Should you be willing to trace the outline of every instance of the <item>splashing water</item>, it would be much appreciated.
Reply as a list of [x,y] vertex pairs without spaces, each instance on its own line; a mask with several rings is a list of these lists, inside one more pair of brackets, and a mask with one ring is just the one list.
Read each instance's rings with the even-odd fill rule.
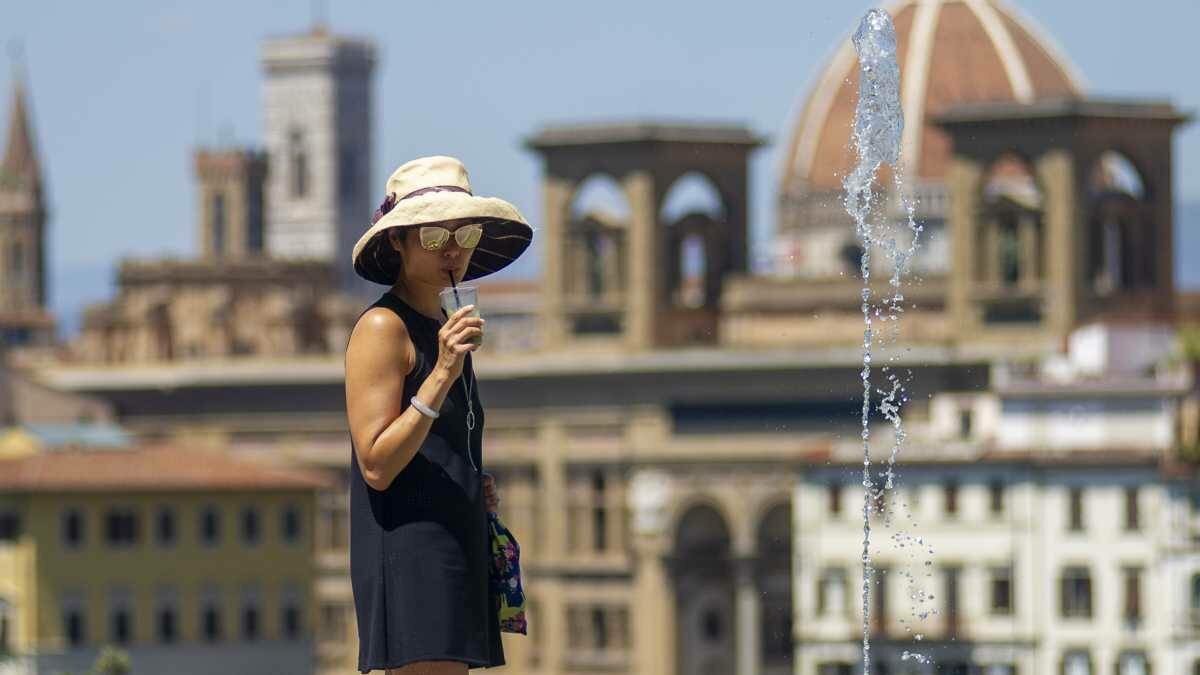
[[[876,390],[883,396],[878,410],[895,428],[895,438],[881,484],[877,486],[871,475],[869,419],[871,394],[871,350],[874,334],[872,316],[880,317],[881,308],[871,306],[870,263],[872,247],[877,245],[888,254],[893,264],[892,295],[883,299],[881,305],[890,313],[880,321],[892,321],[893,335],[898,331],[897,321],[903,296],[899,291],[900,279],[914,254],[921,227],[914,220],[915,207],[911,200],[904,196],[900,164],[901,142],[904,122],[901,104],[895,30],[890,16],[884,10],[872,9],[862,19],[853,37],[853,43],[859,57],[859,96],[856,108],[852,135],[858,162],[843,181],[845,210],[852,216],[863,253],[860,265],[863,282],[861,307],[865,322],[862,379],[864,392],[862,409],[863,473],[864,500],[863,511],[862,587],[863,631],[863,673],[870,673],[870,589],[874,574],[870,558],[871,510],[885,504],[886,490],[894,488],[896,456],[905,438],[899,413],[905,398],[902,384],[885,364],[882,369],[893,386],[890,391]],[[876,196],[874,182],[876,172],[882,163],[892,166],[895,179],[895,193],[901,200],[913,238],[907,250],[899,250],[894,238],[880,237],[871,221]],[[904,658],[927,662],[920,654],[905,652]],[[910,584],[910,596],[923,599]]]

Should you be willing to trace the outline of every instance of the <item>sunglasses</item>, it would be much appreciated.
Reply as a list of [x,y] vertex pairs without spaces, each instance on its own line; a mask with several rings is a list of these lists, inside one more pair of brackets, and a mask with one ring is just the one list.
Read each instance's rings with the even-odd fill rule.
[[439,226],[423,226],[419,228],[421,246],[427,251],[437,251],[443,248],[448,242],[452,233],[459,246],[465,249],[471,249],[478,245],[483,233],[483,223],[474,223],[476,224],[465,225],[452,232],[446,228]]

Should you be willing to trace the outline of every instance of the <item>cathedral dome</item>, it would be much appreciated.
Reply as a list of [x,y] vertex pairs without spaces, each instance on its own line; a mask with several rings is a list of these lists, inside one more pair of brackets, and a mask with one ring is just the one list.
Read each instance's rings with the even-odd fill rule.
[[[1080,96],[1084,87],[1079,75],[1046,35],[1015,10],[999,0],[900,0],[885,7],[893,19],[897,37],[905,127],[902,150],[906,180],[940,183],[947,169],[951,147],[946,135],[929,122],[933,115],[954,104],[985,102],[1032,102],[1036,100]],[[782,166],[781,186],[784,196],[841,189],[841,178],[855,161],[849,133],[858,96],[858,65],[855,51],[848,36],[815,80],[795,124]]]

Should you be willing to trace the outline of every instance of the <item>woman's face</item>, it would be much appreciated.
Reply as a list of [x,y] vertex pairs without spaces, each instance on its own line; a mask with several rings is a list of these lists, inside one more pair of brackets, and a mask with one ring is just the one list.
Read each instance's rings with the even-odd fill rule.
[[402,273],[406,283],[418,282],[440,287],[447,286],[449,270],[453,272],[455,281],[461,281],[466,272],[474,249],[463,249],[452,234],[461,227],[477,222],[471,219],[459,219],[434,224],[443,227],[451,232],[449,239],[438,251],[428,251],[420,245],[419,226],[389,230],[388,236],[393,248],[400,252],[402,260]]

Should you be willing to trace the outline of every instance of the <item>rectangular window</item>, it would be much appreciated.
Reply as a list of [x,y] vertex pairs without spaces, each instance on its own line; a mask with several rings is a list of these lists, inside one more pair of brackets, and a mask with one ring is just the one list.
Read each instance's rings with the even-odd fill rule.
[[1013,597],[1012,567],[1005,567],[993,568],[991,575],[991,612],[995,615],[1011,615],[1013,611]]
[[1126,530],[1133,531],[1140,529],[1139,494],[1137,486],[1125,488],[1125,511],[1124,525]]
[[1065,653],[1062,662],[1062,671],[1061,675],[1092,675],[1092,664],[1089,652],[1082,650],[1072,650]]
[[202,639],[208,643],[214,643],[222,639],[223,630],[221,592],[219,587],[212,585],[207,585],[201,590],[200,613],[200,624]]
[[295,586],[285,586],[281,593],[281,630],[284,639],[295,640],[302,638],[302,621],[301,594]]
[[959,412],[959,438],[966,439],[971,436],[972,426],[972,410],[969,408],[962,408]]
[[883,635],[887,629],[888,595],[888,584],[889,568],[881,566],[877,566],[874,571],[874,579],[875,587],[872,591],[872,611],[870,619],[872,632],[877,635]]
[[178,630],[176,612],[173,606],[163,606],[158,609],[157,626],[158,640],[162,643],[167,644],[174,643],[178,637],[177,632]]
[[83,513],[80,509],[71,508],[63,512],[62,519],[62,536],[64,548],[72,550],[76,550],[80,548],[84,545],[85,537],[85,522]]
[[944,485],[944,509],[947,519],[957,518],[959,511],[958,497],[959,487],[955,482],[949,482]]
[[1149,675],[1149,663],[1146,654],[1140,651],[1125,651],[1120,654],[1118,658],[1118,675]]
[[1068,515],[1068,526],[1071,531],[1082,531],[1084,528],[1084,515],[1083,492],[1083,488],[1072,488],[1069,490],[1068,501],[1069,512]]
[[21,534],[21,523],[19,514],[15,511],[8,511],[0,512],[0,542],[16,542]]
[[1061,581],[1061,615],[1065,618],[1090,618],[1092,614],[1092,600],[1090,570],[1085,567],[1069,567],[1064,569]]
[[830,515],[835,516],[841,515],[842,511],[842,487],[840,483],[831,483],[828,487],[828,510]]
[[846,573],[844,569],[838,568],[828,568],[823,571],[818,583],[817,605],[817,614],[824,616],[841,616],[845,614],[847,609],[846,598]]
[[995,480],[989,484],[989,509],[991,514],[995,516],[1003,515],[1005,509],[1005,486],[1003,482],[999,480]]
[[592,508],[593,528],[593,549],[598,552],[604,552],[607,548],[607,531],[608,527],[606,489],[605,475],[598,471],[593,474],[592,484],[593,500]]
[[117,644],[123,645],[128,644],[132,640],[133,632],[133,619],[131,609],[127,606],[119,606],[112,609],[110,613],[110,639]]
[[157,544],[162,547],[169,547],[174,545],[177,539],[176,516],[173,508],[169,506],[163,506],[158,510],[155,525],[155,536]]
[[243,509],[241,516],[241,538],[243,543],[247,546],[254,546],[258,544],[260,540],[260,529],[259,516],[257,508],[252,506],[248,506]]
[[133,509],[125,508],[114,508],[107,512],[105,518],[105,537],[108,544],[115,548],[123,548],[130,547],[136,544],[138,540],[138,529],[137,514]]
[[300,538],[301,529],[300,516],[300,507],[291,503],[285,507],[282,513],[281,520],[282,539],[286,543],[292,544],[298,542]]
[[[617,670],[628,666],[630,642],[628,608],[605,603],[601,604],[584,603],[568,605],[566,613],[567,643],[568,650],[567,663],[572,669],[602,670]],[[724,630],[720,617],[711,612],[704,615],[701,620],[700,630],[708,636],[715,627],[718,632]]]
[[240,627],[241,638],[246,641],[254,641],[260,638],[261,592],[257,586],[250,585],[243,588],[241,592]]
[[320,641],[328,643],[341,643],[348,639],[348,632],[350,628],[350,618],[353,609],[352,605],[333,602],[322,603],[320,622]]
[[199,529],[200,539],[203,545],[207,547],[212,547],[218,544],[220,539],[221,519],[219,510],[215,505],[210,505],[201,510],[199,521]]
[[80,647],[86,642],[85,614],[81,608],[71,607],[64,610],[63,620],[64,624],[63,629],[69,646],[74,647]]
[[1124,592],[1123,617],[1127,622],[1136,623],[1140,621],[1143,615],[1141,586],[1142,574],[1142,567],[1128,567],[1123,570]]
[[960,567],[944,567],[945,596],[943,600],[944,604],[946,621],[946,635],[952,638],[958,636],[960,619],[959,586],[961,571]]

